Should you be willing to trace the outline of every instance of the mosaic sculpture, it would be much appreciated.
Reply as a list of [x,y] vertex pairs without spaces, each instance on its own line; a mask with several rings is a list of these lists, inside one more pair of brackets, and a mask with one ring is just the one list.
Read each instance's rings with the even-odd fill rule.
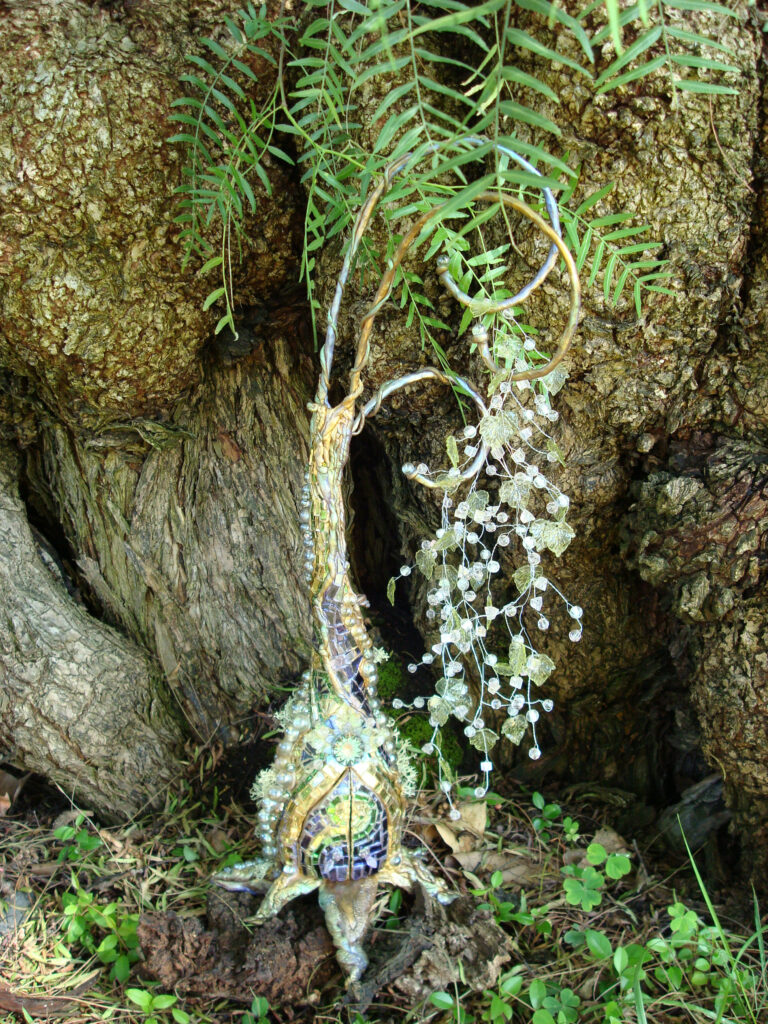
[[[347,393],[336,405],[328,397],[342,295],[355,255],[378,201],[411,160],[410,155],[391,165],[364,203],[355,223],[329,313],[317,395],[311,405],[310,453],[301,516],[315,640],[311,666],[279,716],[285,732],[272,767],[262,773],[255,784],[263,859],[223,869],[213,880],[228,890],[267,891],[255,920],[263,923],[296,896],[316,890],[349,984],[358,981],[368,962],[361,943],[372,921],[378,886],[390,885],[412,890],[417,885],[444,904],[454,896],[403,840],[408,801],[413,794],[415,773],[404,745],[376,696],[376,653],[364,623],[360,600],[349,575],[342,484],[352,438],[394,390],[428,379],[457,387],[485,413],[482,396],[466,381],[429,367],[385,384],[366,404],[361,403],[373,321],[386,301],[398,266],[428,220],[440,212],[439,205],[421,215],[403,237],[380,283],[372,306],[363,319]],[[479,199],[504,204],[531,220],[552,242],[546,262],[524,290],[496,308],[522,301],[546,277],[560,254],[566,262],[573,283],[571,317],[553,358],[545,367],[509,377],[513,380],[546,374],[562,359],[575,329],[578,313],[578,283],[571,256],[560,238],[556,206],[549,190],[543,190],[550,224],[523,202],[504,194],[484,193]],[[461,302],[470,302],[453,280],[444,261],[437,268],[447,289]],[[437,484],[413,467],[405,467],[407,475],[429,487]],[[480,331],[475,336],[485,363],[493,363],[486,340]],[[460,478],[470,480],[483,463],[478,456]]]

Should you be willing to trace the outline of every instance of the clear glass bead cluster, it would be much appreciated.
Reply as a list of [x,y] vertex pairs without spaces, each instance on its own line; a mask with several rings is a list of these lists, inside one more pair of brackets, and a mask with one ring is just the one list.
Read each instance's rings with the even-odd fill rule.
[[[433,474],[426,465],[404,465],[403,472],[433,478],[443,489],[442,522],[433,539],[423,541],[415,557],[416,568],[430,581],[427,616],[439,629],[439,636],[419,664],[440,666],[442,673],[430,698],[417,697],[410,705],[395,699],[394,707],[426,708],[434,733],[423,749],[426,754],[437,753],[442,788],[450,800],[451,782],[435,741],[441,728],[451,716],[463,723],[465,735],[482,756],[483,785],[475,790],[479,798],[487,792],[492,767],[491,752],[500,735],[485,721],[490,712],[507,712],[499,733],[517,745],[530,735],[529,758],[541,757],[536,727],[541,715],[552,710],[553,700],[539,696],[539,689],[555,669],[554,661],[537,650],[530,624],[541,634],[550,627],[546,606],[554,596],[563,603],[573,623],[568,638],[576,643],[582,636],[582,609],[568,600],[544,571],[541,557],[548,552],[559,557],[575,535],[566,520],[570,498],[546,476],[549,466],[562,458],[546,427],[559,418],[549,399],[565,383],[566,371],[557,369],[539,381],[508,381],[509,373],[499,375],[490,383],[488,408],[477,426],[466,426],[462,438],[448,437],[447,447],[452,469]],[[499,606],[493,594],[501,588],[502,563],[517,551],[520,561],[512,576],[517,595]],[[486,453],[466,492],[458,479],[482,448]],[[488,649],[489,632],[498,637],[499,625],[507,631],[506,649],[498,653]],[[528,368],[521,352],[513,368]],[[397,579],[411,574],[412,567],[404,564]],[[485,476],[489,490],[478,486],[479,476]],[[407,669],[414,674],[420,665],[412,662]]]

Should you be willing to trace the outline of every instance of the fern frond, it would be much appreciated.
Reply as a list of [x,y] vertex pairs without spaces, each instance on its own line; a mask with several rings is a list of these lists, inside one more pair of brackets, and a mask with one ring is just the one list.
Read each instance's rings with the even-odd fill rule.
[[[711,0],[656,0],[650,8],[637,4],[619,11],[616,19],[611,21],[611,6],[616,0],[604,0],[609,22],[594,33],[593,43],[598,46],[610,36],[616,45],[617,56],[598,76],[595,83],[598,94],[618,88],[647,76],[660,69],[666,69],[673,91],[715,95],[738,95],[738,88],[713,81],[710,77],[698,78],[681,75],[680,70],[713,72],[717,74],[739,73],[738,67],[719,58],[691,52],[691,47],[698,49],[702,47],[734,56],[731,49],[714,36],[695,32],[674,23],[675,12],[690,12],[712,15],[720,19],[740,17],[739,12]],[[625,29],[637,27],[638,33],[633,43],[625,49],[620,45]],[[655,55],[640,64],[636,63],[639,58],[655,51]],[[586,10],[593,12],[598,6],[594,4]],[[640,30],[641,23],[645,31]]]
[[[650,224],[630,225],[633,216],[630,212],[622,211],[591,217],[590,212],[607,198],[616,184],[610,183],[586,197],[574,210],[563,206],[561,213],[565,235],[575,254],[577,267],[581,273],[588,269],[588,287],[592,287],[601,275],[604,302],[614,307],[618,305],[628,288],[632,290],[639,316],[643,291],[660,290],[652,283],[672,273],[663,269],[669,261],[650,255],[664,244],[649,238]],[[647,259],[633,259],[648,253]]]
[[[361,190],[395,157],[413,151],[415,171],[397,181],[381,208],[391,247],[397,237],[392,215],[416,214],[439,199],[446,207],[431,228],[426,258],[442,249],[456,256],[456,274],[477,292],[497,291],[505,269],[504,252],[497,245],[482,247],[483,225],[495,213],[492,207],[473,208],[466,200],[490,189],[509,190],[537,204],[543,186],[572,196],[578,178],[556,146],[560,128],[530,97],[557,104],[559,97],[549,78],[529,69],[530,58],[562,66],[591,80],[595,46],[607,33],[629,33],[637,22],[635,38],[596,79],[597,90],[608,91],[666,64],[680,91],[701,91],[702,76],[735,70],[719,56],[726,48],[668,18],[660,22],[657,12],[719,10],[710,0],[643,0],[625,9],[612,0],[597,0],[576,19],[551,0],[380,0],[375,5],[367,0],[306,0],[296,11],[270,23],[265,8],[249,3],[224,20],[226,41],[205,37],[182,79],[187,94],[175,102],[171,118],[181,128],[173,138],[187,153],[177,218],[186,261],[194,255],[202,260],[201,274],[218,273],[220,280],[206,298],[206,308],[222,307],[218,328],[234,325],[233,263],[245,240],[244,221],[258,206],[258,190],[271,191],[266,155],[295,166],[306,197],[301,272],[313,313],[319,307],[314,294],[317,257],[329,241],[344,234],[355,214]],[[583,200],[571,214],[563,208],[563,226],[580,267],[614,305],[631,289],[635,296],[665,289],[663,261],[649,258],[660,247],[649,239],[647,225],[636,226],[622,211],[592,215],[610,191],[610,185]],[[423,340],[441,352],[440,332],[446,327],[432,308],[421,282],[409,271],[398,277],[397,287],[410,324],[417,324]],[[583,63],[540,32],[545,26],[570,34],[578,42]],[[365,243],[357,256],[361,274],[382,268],[386,254]],[[258,66],[271,68],[275,79],[258,105],[254,98]],[[501,145],[529,160],[528,170],[505,157]],[[587,26],[602,14],[609,20],[591,35]],[[706,80],[709,91],[728,91],[731,87]],[[362,122],[376,127],[363,145]],[[487,143],[460,143],[465,137],[487,136]],[[515,9],[525,12],[525,29],[515,21]],[[468,258],[470,234],[478,255]],[[463,199],[456,194],[461,186],[470,186]],[[220,229],[218,245],[211,241],[215,227]],[[692,51],[710,45],[712,55]],[[372,112],[362,107],[375,96]]]

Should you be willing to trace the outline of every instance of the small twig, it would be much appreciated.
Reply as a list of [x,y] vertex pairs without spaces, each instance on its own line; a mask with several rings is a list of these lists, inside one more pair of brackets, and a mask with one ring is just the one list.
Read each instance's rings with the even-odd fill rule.
[[713,112],[713,105],[711,97],[708,97],[710,122],[714,137],[719,151],[724,161],[736,178],[751,194],[755,195],[756,191],[747,180],[740,175],[725,152],[720,142],[714,121]]

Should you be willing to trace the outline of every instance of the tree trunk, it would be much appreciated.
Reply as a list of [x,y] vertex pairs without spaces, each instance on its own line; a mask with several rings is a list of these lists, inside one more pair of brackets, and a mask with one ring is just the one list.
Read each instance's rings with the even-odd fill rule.
[[[1,704],[0,739],[17,765],[34,767],[108,812],[136,808],[171,777],[181,737],[236,736],[236,726],[277,684],[288,685],[308,662],[308,615],[297,512],[314,369],[297,311],[279,296],[298,273],[303,193],[286,171],[271,166],[272,196],[261,190],[236,288],[247,340],[204,348],[216,318],[201,303],[210,286],[182,268],[172,217],[181,164],[167,119],[183,60],[201,35],[216,35],[228,5],[221,0],[146,5],[16,1],[5,5],[0,159],[7,187],[0,273],[0,362],[8,381],[1,415],[5,433],[23,452],[23,491],[33,519],[63,543],[89,608],[77,607],[42,567],[31,537],[13,553],[0,607],[10,623],[26,592],[38,595],[24,627],[47,654],[49,706],[13,681],[31,678],[9,634],[0,657],[13,697]],[[713,769],[722,772],[736,820],[754,837],[768,820],[765,513],[768,248],[764,239],[766,138],[763,121],[762,32],[744,15],[706,29],[732,46],[743,75],[738,96],[709,97],[672,90],[663,70],[606,96],[563,68],[527,55],[521,62],[560,94],[559,108],[539,98],[540,110],[563,127],[562,148],[582,171],[575,203],[615,179],[614,191],[597,213],[631,209],[662,243],[675,294],[652,296],[641,320],[629,300],[615,308],[589,287],[556,436],[566,460],[558,483],[571,497],[577,539],[562,560],[561,587],[586,610],[584,640],[576,647],[552,634],[557,706],[543,761],[514,769],[539,783],[543,775],[608,783],[662,806]],[[446,434],[460,429],[454,399],[413,390],[373,421],[353,453],[360,499],[351,558],[371,595],[438,521],[436,505],[398,476],[404,461],[441,463]],[[393,305],[374,335],[373,386],[426,361],[417,332]],[[71,720],[57,717],[83,642],[95,682],[79,676],[85,711]],[[339,264],[339,246],[329,245],[320,261],[319,292],[329,298]],[[457,318],[434,273],[414,261],[441,316]],[[25,529],[9,460],[2,479],[16,532]],[[424,588],[413,584],[409,612],[430,642]],[[444,341],[453,368],[475,372],[464,339]],[[541,301],[547,323],[563,322],[564,298],[545,288]],[[562,53],[575,55],[576,42],[539,21],[536,30]],[[366,307],[369,285],[350,286],[348,328]],[[77,626],[71,641],[54,626],[65,613]],[[351,331],[339,341],[341,362],[351,354]],[[712,16],[686,12],[695,28]],[[53,728],[62,743],[39,743]]]
[[46,565],[29,527],[17,487],[18,458],[4,446],[0,450],[0,577],[3,613],[0,619],[1,678],[0,701],[0,742],[19,763],[52,779],[78,804],[95,806],[113,818],[137,812],[150,801],[157,801],[174,778],[174,756],[179,750],[182,733],[176,709],[171,705],[157,665],[146,651],[117,631],[95,619],[68,593],[64,576],[48,553]]

